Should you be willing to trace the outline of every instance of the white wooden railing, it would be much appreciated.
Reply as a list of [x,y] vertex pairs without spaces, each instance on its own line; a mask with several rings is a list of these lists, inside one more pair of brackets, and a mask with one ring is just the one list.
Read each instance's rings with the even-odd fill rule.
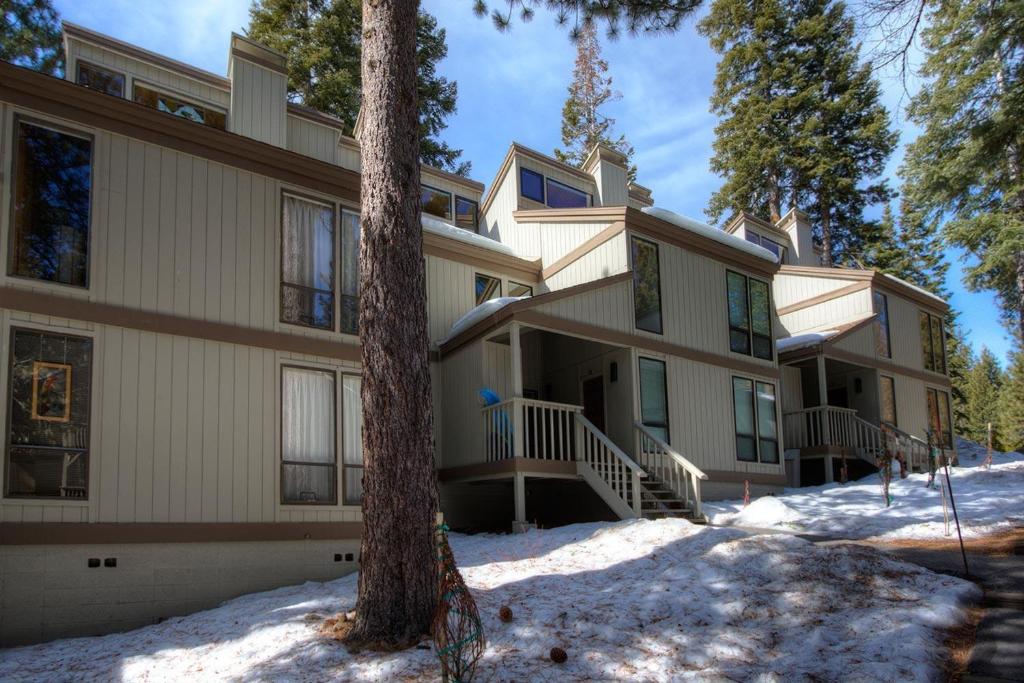
[[928,470],[929,446],[926,441],[910,434],[888,423],[884,423],[887,428],[892,431],[897,442],[896,448],[905,455],[907,469],[911,472]]
[[686,508],[692,508],[695,517],[702,517],[700,483],[709,477],[695,465],[659,438],[640,422],[635,422],[634,426],[636,441],[636,454],[641,466],[648,472],[665,482],[685,504]]
[[640,480],[648,475],[642,468],[580,413],[575,413],[577,455],[580,473],[611,508],[624,518],[642,516],[642,493]]
[[521,398],[513,398],[482,409],[484,423],[485,455],[488,462],[517,457],[551,460],[573,461],[577,459],[574,446],[575,430],[574,416],[583,411],[580,406]]
[[819,406],[783,414],[784,437],[786,448],[803,448],[821,446],[841,446],[855,449],[859,455],[872,462],[881,450],[883,441],[880,428],[858,417],[855,409],[844,408],[833,406]]

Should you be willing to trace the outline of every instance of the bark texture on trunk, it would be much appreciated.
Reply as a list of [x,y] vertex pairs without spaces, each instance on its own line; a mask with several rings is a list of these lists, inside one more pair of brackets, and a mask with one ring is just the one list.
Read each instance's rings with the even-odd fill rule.
[[832,267],[833,263],[832,258],[832,246],[831,225],[830,206],[823,200],[819,203],[821,214],[822,240],[824,267]]
[[362,350],[363,474],[363,528],[356,621],[349,639],[351,645],[386,648],[411,645],[430,630],[437,592],[434,526],[438,502],[434,469],[425,281],[419,201],[418,114],[416,95],[416,19],[419,0],[364,0],[362,55],[362,154],[359,330]]

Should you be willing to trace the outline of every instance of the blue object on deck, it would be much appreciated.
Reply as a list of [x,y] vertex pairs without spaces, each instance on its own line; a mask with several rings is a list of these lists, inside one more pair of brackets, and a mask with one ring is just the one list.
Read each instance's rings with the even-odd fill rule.
[[484,403],[484,406],[490,406],[495,405],[501,402],[500,396],[495,392],[488,388],[484,388],[479,391],[480,397]]

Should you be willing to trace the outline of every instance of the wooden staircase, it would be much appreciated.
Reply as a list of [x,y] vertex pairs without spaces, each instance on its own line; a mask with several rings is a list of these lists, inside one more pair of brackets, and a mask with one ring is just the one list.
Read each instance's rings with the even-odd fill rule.
[[641,483],[641,516],[646,519],[679,518],[684,518],[696,523],[705,523],[705,519],[696,517],[692,508],[674,492],[668,484],[655,476],[648,473],[648,477]]

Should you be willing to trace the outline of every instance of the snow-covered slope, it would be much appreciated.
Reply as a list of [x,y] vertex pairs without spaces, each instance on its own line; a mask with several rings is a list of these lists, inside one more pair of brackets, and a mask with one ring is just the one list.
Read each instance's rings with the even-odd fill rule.
[[[757,501],[745,510],[740,500],[705,503],[705,511],[715,524],[804,531],[848,538],[925,539],[945,537],[942,491],[938,487],[926,488],[927,474],[913,474],[904,479],[894,478],[890,487],[893,504],[887,508],[882,493],[880,476],[875,474],[854,482],[792,489],[777,497],[772,507],[759,508]],[[958,445],[961,467],[951,468],[952,486],[962,530],[965,537],[977,537],[1024,524],[1024,455],[1017,453],[995,454],[991,470],[983,468],[984,450],[979,454]],[[779,516],[779,504],[791,511],[791,515]],[[945,486],[945,477],[941,473],[935,480]]]
[[[872,549],[858,546],[820,547],[786,535],[747,537],[735,530],[697,527],[683,520],[637,521],[608,524],[585,524],[513,536],[453,536],[455,554],[480,609],[488,644],[476,678],[483,681],[682,680],[792,680],[935,681],[943,630],[962,620],[961,601],[977,594],[974,585],[898,562]],[[355,606],[355,576],[327,583],[312,583],[241,597],[215,609],[118,635],[60,641],[0,653],[0,681],[268,681],[439,680],[437,661],[430,649],[350,655],[340,643],[322,638],[317,631],[324,617]],[[552,664],[547,655],[555,645],[569,653],[566,664]],[[502,604],[511,607],[514,619],[504,624],[497,615]]]

